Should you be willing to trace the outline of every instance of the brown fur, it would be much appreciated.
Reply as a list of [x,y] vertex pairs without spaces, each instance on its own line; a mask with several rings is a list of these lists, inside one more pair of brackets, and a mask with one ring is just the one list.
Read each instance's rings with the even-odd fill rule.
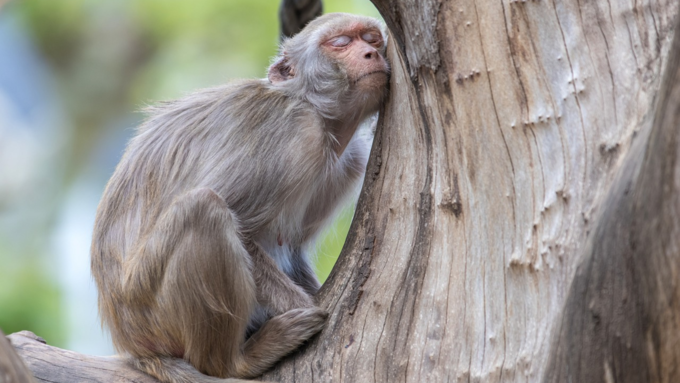
[[[223,378],[248,378],[260,375],[283,356],[291,352],[322,328],[327,314],[315,306],[312,296],[319,287],[305,252],[345,198],[353,196],[362,177],[368,153],[367,141],[354,133],[360,123],[377,110],[384,94],[388,69],[383,57],[384,42],[368,44],[358,39],[340,54],[321,46],[331,37],[345,33],[360,36],[363,30],[380,30],[381,26],[371,18],[334,14],[318,19],[296,37],[284,43],[283,54],[270,69],[270,80],[248,80],[202,91],[151,110],[151,117],[139,128],[107,186],[98,209],[92,245],[92,271],[99,290],[100,311],[104,323],[110,328],[115,348],[130,355],[134,365],[164,382],[224,382]],[[364,81],[358,77],[377,68],[383,71]]]

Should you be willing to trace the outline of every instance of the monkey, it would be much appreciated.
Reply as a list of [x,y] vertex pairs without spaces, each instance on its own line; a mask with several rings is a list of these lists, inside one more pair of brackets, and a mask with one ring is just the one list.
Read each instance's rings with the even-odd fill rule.
[[103,325],[109,328],[115,348],[138,369],[166,383],[227,382],[256,378],[323,328],[328,314],[316,305],[314,297],[320,286],[307,255],[317,236],[347,199],[356,198],[368,159],[369,143],[355,132],[362,122],[375,115],[386,98],[390,69],[385,57],[386,34],[382,23],[372,18],[333,12],[313,20],[300,33],[283,42],[264,79],[238,80],[149,108],[148,115],[129,142],[106,187],[97,210],[91,248],[91,269],[98,291],[99,310]]

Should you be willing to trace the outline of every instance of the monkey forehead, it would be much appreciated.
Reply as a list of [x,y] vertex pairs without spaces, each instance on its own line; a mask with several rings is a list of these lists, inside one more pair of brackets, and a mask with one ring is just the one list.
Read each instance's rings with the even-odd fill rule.
[[319,17],[308,24],[305,28],[295,39],[299,36],[300,39],[311,41],[317,45],[327,38],[342,32],[367,29],[376,29],[385,37],[384,27],[383,23],[376,19],[371,17],[342,13],[330,13]]

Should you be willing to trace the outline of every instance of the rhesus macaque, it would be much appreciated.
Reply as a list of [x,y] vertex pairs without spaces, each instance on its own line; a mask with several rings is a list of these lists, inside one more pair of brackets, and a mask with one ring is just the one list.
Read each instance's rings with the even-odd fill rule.
[[92,271],[99,290],[99,305],[103,323],[110,328],[114,345],[120,352],[130,355],[136,367],[165,382],[227,382],[219,378],[255,378],[323,328],[327,314],[315,305],[313,296],[320,287],[305,252],[341,203],[356,193],[366,165],[369,149],[366,140],[354,134],[361,122],[377,111],[386,93],[389,67],[384,57],[385,37],[381,23],[371,18],[342,14],[329,14],[312,21],[301,33],[283,43],[280,54],[269,68],[267,79],[241,81],[203,91],[156,107],[134,136],[107,186],[98,209],[92,245]]

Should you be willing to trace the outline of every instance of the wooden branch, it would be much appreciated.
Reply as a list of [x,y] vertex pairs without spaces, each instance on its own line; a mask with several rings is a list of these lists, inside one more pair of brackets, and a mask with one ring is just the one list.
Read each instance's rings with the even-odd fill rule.
[[[124,358],[116,356],[106,357],[86,355],[47,345],[43,339],[28,331],[22,331],[11,335],[7,337],[34,375],[38,382],[61,383],[86,382],[94,382],[109,383],[113,381],[120,383],[159,383],[155,379],[133,368]],[[31,380],[9,380],[8,382],[24,383]],[[0,351],[0,372],[2,367],[4,356]],[[5,382],[0,375],[0,383]]]

